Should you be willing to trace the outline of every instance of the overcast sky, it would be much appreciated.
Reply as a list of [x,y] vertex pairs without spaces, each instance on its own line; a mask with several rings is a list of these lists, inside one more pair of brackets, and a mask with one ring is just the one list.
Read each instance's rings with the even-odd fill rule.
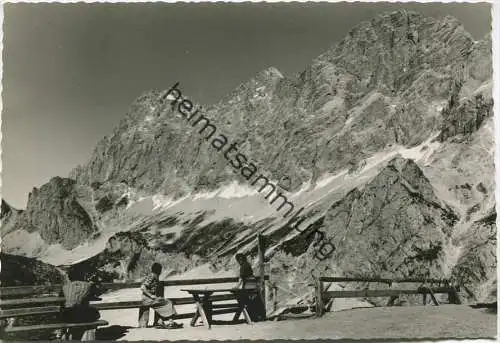
[[[4,5],[4,21],[2,143],[2,197],[17,208],[25,208],[28,193],[35,187],[39,187],[55,176],[66,176],[73,167],[86,161],[98,140],[109,133],[124,115],[133,99],[148,89],[164,89],[179,81],[183,90],[199,103],[213,103],[264,68],[274,66],[286,75],[302,71],[312,59],[340,40],[360,21],[369,20],[378,13],[400,9],[402,5],[382,3],[296,4],[167,4],[163,3],[123,4],[10,4]],[[404,4],[403,8],[416,10],[428,16],[441,17],[449,14],[458,18],[475,38],[480,39],[491,30],[490,4]]]

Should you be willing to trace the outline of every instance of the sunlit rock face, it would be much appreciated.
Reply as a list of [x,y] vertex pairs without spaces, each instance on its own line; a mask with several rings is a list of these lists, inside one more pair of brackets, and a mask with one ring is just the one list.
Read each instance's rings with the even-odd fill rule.
[[375,178],[360,190],[355,189],[347,194],[345,198],[331,206],[326,215],[325,222],[326,231],[331,234],[333,243],[337,248],[332,258],[343,272],[355,275],[392,275],[403,277],[415,275],[437,278],[443,274],[442,266],[444,257],[442,249],[459,218],[455,212],[436,197],[430,183],[416,164],[411,160],[395,158]]

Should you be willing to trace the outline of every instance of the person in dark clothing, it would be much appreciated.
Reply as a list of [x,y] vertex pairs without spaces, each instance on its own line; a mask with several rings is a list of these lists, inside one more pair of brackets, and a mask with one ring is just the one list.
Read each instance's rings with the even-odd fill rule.
[[247,310],[252,321],[259,321],[265,319],[264,306],[258,292],[259,286],[254,276],[252,268],[245,255],[239,253],[234,257],[240,266],[239,275],[239,282],[237,288],[248,289],[252,289],[257,290],[257,292],[250,294],[246,300]]
[[[99,300],[100,291],[99,287],[95,281],[86,281],[82,273],[75,269],[68,270],[68,277],[63,286],[62,292],[65,298],[65,302],[64,306],[61,310],[61,315],[64,320],[69,323],[84,323],[97,321],[100,317],[99,311],[89,305],[91,300]],[[95,329],[88,330],[80,328],[69,329],[69,334],[72,340],[95,340]]]
[[252,268],[245,255],[238,253],[235,257],[237,262],[240,266],[239,275],[239,279],[238,288],[249,289],[254,289],[258,287],[257,283],[253,278],[254,276]]

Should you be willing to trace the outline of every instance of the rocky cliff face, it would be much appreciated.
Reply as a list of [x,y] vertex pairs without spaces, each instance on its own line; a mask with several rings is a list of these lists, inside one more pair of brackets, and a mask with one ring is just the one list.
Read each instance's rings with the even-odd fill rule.
[[[445,125],[442,138],[476,130],[484,118],[491,115],[491,95],[473,95],[470,88],[484,80],[484,74],[478,73],[477,62],[485,64],[480,70],[491,68],[487,41],[477,44],[456,20],[449,18],[437,21],[412,13],[394,12],[362,24],[351,31],[345,39],[315,60],[305,71],[294,77],[287,78],[274,68],[264,70],[217,104],[207,107],[204,114],[213,121],[221,133],[226,133],[234,141],[240,142],[239,149],[260,166],[276,181],[287,175],[296,189],[316,175],[337,171],[393,144],[412,146],[420,144]],[[126,117],[112,135],[100,142],[88,164],[76,169],[72,175],[82,182],[126,181],[128,185],[149,192],[179,195],[204,189],[213,190],[235,178],[232,168],[218,154],[181,116],[169,107],[161,112],[160,91],[150,91],[138,98]],[[471,101],[454,101],[464,85],[471,85],[467,88]],[[470,119],[461,118],[466,112]]]
[[460,218],[455,212],[435,196],[431,185],[418,166],[411,160],[395,158],[378,175],[361,190],[355,189],[347,194],[342,200],[333,204],[327,212],[324,223],[327,234],[337,248],[332,258],[339,270],[352,275],[394,275],[400,277],[410,277],[414,276],[436,278],[443,276],[444,253],[443,248],[452,233],[453,228]]
[[463,251],[457,263],[453,269],[453,276],[463,284],[468,286],[467,291],[472,293],[477,300],[484,301],[496,301],[496,285],[497,279],[496,248],[497,244],[496,237],[496,213],[495,209],[491,209],[489,213],[484,217],[475,221],[470,229],[460,237],[456,238],[463,243],[462,247]]
[[[354,28],[347,37],[314,60],[302,73],[286,77],[274,68],[263,70],[216,104],[203,107],[202,112],[230,142],[238,142],[238,150],[259,167],[258,171],[276,183],[285,181],[280,189],[297,207],[305,207],[298,219],[304,219],[302,234],[294,230],[228,162],[176,109],[159,101],[168,91],[147,91],[138,98],[112,134],[100,141],[86,165],[76,167],[69,179],[57,178],[31,194],[27,209],[16,222],[17,231],[38,232],[47,244],[60,243],[68,250],[85,241],[94,248],[86,263],[105,269],[114,277],[134,278],[155,259],[170,259],[188,265],[187,258],[201,263],[216,259],[226,261],[237,251],[255,254],[255,234],[260,231],[267,235],[270,270],[284,287],[297,295],[304,291],[311,274],[456,277],[478,292],[485,282],[494,283],[492,248],[497,242],[477,232],[496,230],[494,224],[483,224],[494,204],[491,40],[489,36],[477,43],[453,17],[436,20],[409,12],[399,11],[379,16]],[[311,233],[319,226],[336,246],[334,255],[322,263],[314,258],[316,238]],[[56,254],[49,249],[30,254],[44,259]],[[4,240],[13,240],[12,231]]]
[[10,205],[3,199],[1,201],[1,211],[0,215],[1,225],[1,231],[2,237],[8,233],[15,229],[15,224],[19,217],[23,211],[14,208]]
[[90,216],[78,201],[76,193],[76,182],[71,179],[58,177],[54,177],[50,181],[39,189],[34,188],[32,192],[29,196],[26,210],[21,214],[16,224],[15,229],[31,232],[35,231],[39,233],[42,239],[48,243],[60,243],[65,249],[72,249],[87,238],[97,230]]

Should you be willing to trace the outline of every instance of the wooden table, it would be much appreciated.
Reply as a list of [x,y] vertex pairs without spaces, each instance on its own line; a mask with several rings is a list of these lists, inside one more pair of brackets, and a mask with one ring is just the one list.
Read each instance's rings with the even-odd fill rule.
[[[258,289],[233,289],[212,289],[208,290],[196,289],[181,289],[192,295],[196,304],[196,311],[194,316],[191,321],[190,325],[194,326],[198,318],[201,317],[205,326],[210,329],[212,322],[212,316],[218,314],[235,312],[232,322],[236,322],[242,313],[243,313],[245,320],[250,325],[252,322],[248,313],[247,308],[248,299],[249,295],[258,294]],[[237,304],[214,304],[214,302],[224,300],[224,301],[233,299],[236,300]],[[222,295],[215,296],[216,293],[228,293],[226,298]],[[221,311],[213,310],[215,309],[227,309]]]

